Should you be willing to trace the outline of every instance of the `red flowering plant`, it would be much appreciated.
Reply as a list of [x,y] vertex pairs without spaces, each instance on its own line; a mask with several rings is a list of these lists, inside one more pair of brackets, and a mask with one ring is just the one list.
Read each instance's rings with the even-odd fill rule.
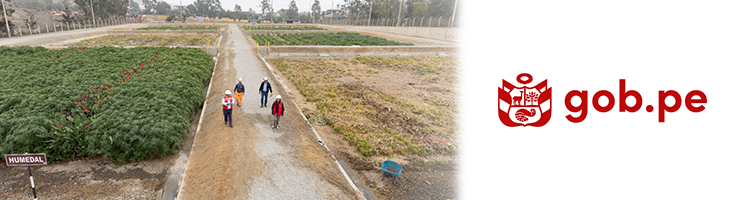
[[47,49],[40,47],[0,47],[0,58],[13,55],[13,59],[0,62],[0,85],[5,85],[0,90],[0,138],[7,138],[0,145],[0,154],[32,152],[46,152],[50,161],[56,161],[91,156],[102,156],[121,163],[130,162],[161,156],[176,151],[181,145],[182,138],[189,133],[190,119],[203,103],[205,95],[204,90],[210,79],[214,63],[210,55],[198,49],[182,48],[154,47],[121,48],[111,47],[100,47],[67,53],[70,49]]

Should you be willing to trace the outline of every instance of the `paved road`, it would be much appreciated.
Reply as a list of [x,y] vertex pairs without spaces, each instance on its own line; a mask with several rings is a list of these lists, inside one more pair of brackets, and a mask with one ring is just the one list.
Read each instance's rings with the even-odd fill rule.
[[[197,133],[180,194],[179,199],[360,199],[359,193],[352,189],[329,153],[320,145],[311,129],[294,105],[283,90],[283,86],[277,84],[274,78],[260,60],[256,57],[251,44],[237,26],[230,25],[222,45],[222,49],[209,94],[201,130]],[[274,94],[281,94],[287,110],[280,123],[280,129],[271,129],[272,117],[269,108],[260,108],[260,96],[256,91],[263,77],[268,77],[274,88]],[[234,109],[234,129],[224,125],[221,113],[220,100],[225,90],[231,90],[236,82],[237,78],[242,78],[246,85],[247,90],[243,106]],[[273,101],[268,102],[270,108]]]

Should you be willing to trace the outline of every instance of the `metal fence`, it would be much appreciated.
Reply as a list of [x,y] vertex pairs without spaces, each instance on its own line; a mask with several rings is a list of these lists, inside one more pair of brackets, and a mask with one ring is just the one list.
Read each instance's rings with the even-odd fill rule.
[[[88,20],[74,20],[70,22],[53,22],[52,24],[44,23],[38,23],[33,26],[27,23],[25,24],[19,23],[13,24],[11,31],[12,35],[5,34],[5,37],[16,37],[34,35],[46,33],[52,33],[60,31],[67,31],[81,29],[94,28],[99,27],[119,25],[132,23],[136,23],[136,19],[129,17],[116,17],[114,18],[97,19],[96,21]],[[5,27],[0,27],[4,30],[5,30]]]
[[339,25],[362,26],[388,26],[411,27],[442,27],[453,28],[458,27],[457,22],[459,22],[451,18],[437,17],[420,17],[418,18],[388,18],[372,19],[368,21],[368,19],[344,19],[340,20],[332,19],[327,20],[325,19],[318,20],[319,23],[333,25]]

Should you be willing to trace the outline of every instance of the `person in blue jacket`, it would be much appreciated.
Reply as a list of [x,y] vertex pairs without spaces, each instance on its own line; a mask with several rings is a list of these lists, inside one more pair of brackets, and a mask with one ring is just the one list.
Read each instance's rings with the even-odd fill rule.
[[268,77],[264,77],[264,81],[261,84],[259,90],[259,94],[261,94],[261,108],[263,107],[267,107],[267,103],[269,92],[272,97],[273,95],[272,88],[269,82],[268,81]]

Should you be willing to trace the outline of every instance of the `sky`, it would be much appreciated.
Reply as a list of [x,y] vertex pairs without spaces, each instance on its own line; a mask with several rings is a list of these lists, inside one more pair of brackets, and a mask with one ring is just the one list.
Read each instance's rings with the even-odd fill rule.
[[[224,9],[234,10],[234,5],[237,4],[241,5],[242,10],[247,11],[251,6],[254,12],[260,12],[260,0],[221,0],[221,4]],[[303,12],[310,11],[310,8],[314,2],[314,0],[298,0],[296,1],[299,12]],[[280,10],[288,7],[291,0],[273,0],[273,5],[274,11]],[[321,6],[321,10],[327,10],[332,8],[331,3],[332,1],[336,4],[344,4],[344,0],[325,0],[320,0]],[[171,5],[180,5],[180,0],[164,0]],[[195,2],[195,0],[182,0],[182,4],[185,5]],[[143,7],[142,4],[139,6]]]

